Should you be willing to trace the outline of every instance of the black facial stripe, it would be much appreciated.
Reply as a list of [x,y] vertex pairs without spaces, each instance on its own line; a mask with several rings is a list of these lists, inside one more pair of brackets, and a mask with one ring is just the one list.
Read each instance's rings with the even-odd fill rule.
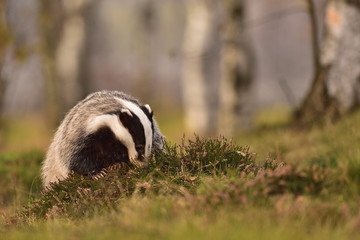
[[145,144],[146,146],[145,132],[144,128],[140,120],[137,115],[132,112],[132,117],[127,114],[128,113],[123,113],[119,112],[117,114],[121,122],[125,128],[127,128],[134,141],[136,150],[138,153],[138,157],[141,158],[145,153]]
[[149,112],[148,108],[147,108],[144,106],[139,105],[140,108],[148,118],[150,122],[151,121],[152,123],[153,115],[153,111]]
[[141,109],[145,114],[148,118],[151,123],[152,133],[153,137],[154,135],[154,131],[153,116],[153,111],[149,112],[148,108],[147,108],[144,106],[139,106]]

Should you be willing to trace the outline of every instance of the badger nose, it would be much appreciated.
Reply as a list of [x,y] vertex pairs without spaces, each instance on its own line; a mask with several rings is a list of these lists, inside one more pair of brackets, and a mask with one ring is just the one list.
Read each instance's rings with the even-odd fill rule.
[[138,159],[136,160],[143,162],[145,158],[144,154],[140,154],[142,155],[138,155]]

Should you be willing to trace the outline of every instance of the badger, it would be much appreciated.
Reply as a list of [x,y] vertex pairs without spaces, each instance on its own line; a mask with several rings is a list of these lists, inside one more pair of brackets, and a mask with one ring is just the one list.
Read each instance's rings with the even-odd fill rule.
[[47,187],[52,183],[65,179],[73,171],[79,174],[89,176],[95,176],[101,172],[105,168],[117,163],[126,163],[133,164],[140,167],[145,166],[148,158],[153,151],[163,149],[164,138],[160,131],[156,122],[153,117],[153,112],[148,104],[142,105],[134,98],[124,93],[117,91],[102,91],[91,94],[72,108],[66,115],[56,132],[52,142],[49,148],[42,166],[42,178],[44,186]]

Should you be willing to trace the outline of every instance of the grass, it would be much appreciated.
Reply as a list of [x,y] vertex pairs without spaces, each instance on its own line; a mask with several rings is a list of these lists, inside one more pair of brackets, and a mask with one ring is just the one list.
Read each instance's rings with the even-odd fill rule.
[[21,154],[14,153],[0,154],[0,176],[1,174],[0,183],[0,211],[3,213],[9,213],[27,203],[32,198],[40,196],[40,190],[42,189],[40,177],[40,167],[44,154],[39,151],[32,151],[28,152],[25,152]]
[[3,216],[0,221],[0,235],[7,239],[35,239],[39,238],[64,239],[94,239],[111,238],[153,239],[355,239],[360,237],[360,144],[360,112],[357,112],[332,125],[317,126],[307,130],[297,130],[286,127],[286,114],[278,118],[274,117],[268,122],[262,120],[263,116],[257,117],[258,125],[254,131],[239,134],[233,142],[224,138],[206,139],[198,137],[180,144],[167,146],[164,152],[154,154],[147,168],[143,169],[123,165],[109,170],[105,177],[95,181],[74,174],[66,180],[41,193],[38,180],[40,163],[43,156],[42,152],[28,152],[24,154],[0,154],[0,171],[3,177],[0,181],[0,198],[3,204],[0,208]]
[[45,150],[49,144],[53,133],[53,130],[43,117],[39,115],[31,115],[33,116],[18,117],[1,119],[0,125],[1,123],[0,146],[0,150],[3,152],[27,152],[35,150]]

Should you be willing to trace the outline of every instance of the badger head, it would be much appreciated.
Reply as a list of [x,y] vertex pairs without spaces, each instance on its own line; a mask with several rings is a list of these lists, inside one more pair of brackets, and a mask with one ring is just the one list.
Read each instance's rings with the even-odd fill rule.
[[152,151],[152,147],[154,132],[153,113],[149,105],[140,105],[136,103],[118,98],[117,99],[121,104],[121,109],[118,111],[108,112],[94,117],[90,119],[87,125],[87,134],[92,134],[104,127],[108,127],[113,132],[116,139],[122,143],[127,149],[130,162],[138,166],[144,166],[148,163],[146,161]]

